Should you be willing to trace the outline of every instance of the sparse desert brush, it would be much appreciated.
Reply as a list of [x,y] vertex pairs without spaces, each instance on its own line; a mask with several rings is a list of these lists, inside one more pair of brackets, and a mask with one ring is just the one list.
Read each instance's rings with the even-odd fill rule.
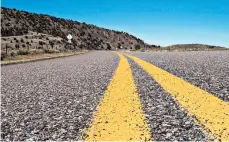
[[32,55],[34,55],[44,53],[44,50],[41,50],[33,49],[28,52]]
[[63,48],[58,51],[63,52],[69,51],[67,49]]
[[108,42],[107,44],[107,49],[110,50],[111,50],[111,46]]
[[27,50],[18,50],[17,53],[17,55],[28,55],[29,53],[29,51]]
[[44,49],[44,52],[50,54],[56,53],[60,53],[60,51],[59,50],[51,49]]
[[135,46],[135,50],[139,50],[141,48],[139,44],[136,44]]
[[14,57],[18,54],[14,51],[11,51],[10,56],[12,57]]
[[19,40],[22,42],[20,43],[24,43],[24,40],[23,39]]
[[18,49],[20,48],[19,44],[15,44],[15,48]]
[[1,50],[1,61],[3,61],[7,56],[6,52],[2,52]]
[[45,43],[41,41],[39,41],[39,45],[44,45]]
[[[61,38],[61,41],[54,41],[55,44],[62,44],[63,48],[67,40],[65,35],[69,34],[69,29],[72,29],[71,33],[73,36],[72,42],[74,46],[79,47],[81,43],[85,44],[80,48],[91,49],[103,49],[99,46],[104,46],[104,49],[107,49],[106,42],[110,43],[111,49],[117,45],[117,40],[112,40],[117,38],[120,43],[119,49],[121,46],[125,47],[129,47],[129,45],[133,45],[133,48],[135,43],[139,44],[142,49],[150,45],[146,45],[143,41],[127,33],[107,29],[98,27],[94,25],[88,25],[85,23],[80,23],[76,21],[72,21],[54,17],[47,15],[38,14],[22,11],[5,8],[2,8],[2,19],[3,23],[1,31],[2,36],[21,36],[24,41],[20,42],[21,38],[19,37],[13,37],[13,43],[25,43],[29,40],[30,43],[34,42],[33,46],[41,46],[49,44],[50,39],[52,42],[52,38],[49,37],[49,35],[59,37]],[[32,40],[34,39],[39,39],[46,43],[37,43],[39,40]],[[15,26],[13,27],[5,25],[10,21],[11,20],[10,24]],[[57,47],[54,44],[53,48]],[[30,35],[29,37],[28,32]],[[38,23],[39,20],[39,25]]]

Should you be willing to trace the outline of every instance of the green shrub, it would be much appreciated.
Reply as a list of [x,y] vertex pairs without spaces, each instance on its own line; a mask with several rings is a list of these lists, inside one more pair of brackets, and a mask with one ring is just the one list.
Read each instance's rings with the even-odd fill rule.
[[17,50],[17,55],[28,55],[29,53],[29,51],[27,50],[19,50],[18,52]]
[[13,50],[10,54],[11,58],[12,57],[16,56],[16,52],[14,51]]

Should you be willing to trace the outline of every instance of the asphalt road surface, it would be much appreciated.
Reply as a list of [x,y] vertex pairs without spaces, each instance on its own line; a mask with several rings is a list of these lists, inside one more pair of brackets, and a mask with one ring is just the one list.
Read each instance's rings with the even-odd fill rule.
[[88,53],[69,57],[14,65],[2,66],[1,69],[1,140],[7,141],[44,140],[127,140],[186,141],[229,140],[229,51],[187,52],[121,52],[117,53],[108,51],[93,51]]

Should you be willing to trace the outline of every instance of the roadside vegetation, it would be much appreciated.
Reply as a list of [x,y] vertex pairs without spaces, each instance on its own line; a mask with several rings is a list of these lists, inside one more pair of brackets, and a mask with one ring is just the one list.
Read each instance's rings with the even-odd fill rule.
[[[8,40],[7,38],[3,38],[2,41],[9,42],[10,45],[11,42],[23,43],[19,46],[27,47],[32,42],[27,40],[31,38],[30,34],[30,30],[36,33],[41,33],[45,36],[39,36],[38,40],[40,41],[39,46],[44,46],[48,45],[51,48],[56,48],[54,47],[57,43],[53,39],[44,35],[52,35],[52,37],[59,37],[66,42],[66,36],[70,33],[72,36],[72,45],[78,49],[95,50],[116,50],[116,48],[121,49],[125,48],[129,49],[133,49],[136,44],[138,44],[143,48],[151,48],[151,45],[144,43],[144,41],[132,35],[122,31],[117,31],[103,28],[93,25],[65,19],[42,14],[37,14],[19,10],[6,8],[2,7],[1,10],[2,18],[1,16],[2,24],[1,35],[4,37],[10,37],[14,36],[15,39]],[[22,40],[17,38],[16,36],[23,36],[26,35]],[[43,44],[44,40],[47,43]],[[33,46],[34,40],[32,44]]]
[[2,37],[1,40],[1,65],[24,62],[39,60],[54,58],[68,56],[87,52],[87,50],[83,49],[81,49],[73,44],[69,44],[66,40],[60,37],[55,37],[51,35],[45,34],[30,31],[26,34],[27,35]]
[[10,55],[1,54],[1,58],[5,56],[4,60],[1,61],[1,65],[3,65],[19,63],[27,62],[36,61],[48,59],[63,57],[75,55],[86,53],[89,51],[87,50],[76,51],[70,50],[66,50],[63,52],[58,51],[60,50],[56,50],[49,49],[47,50],[29,50],[31,51],[25,50],[12,51],[11,50]]

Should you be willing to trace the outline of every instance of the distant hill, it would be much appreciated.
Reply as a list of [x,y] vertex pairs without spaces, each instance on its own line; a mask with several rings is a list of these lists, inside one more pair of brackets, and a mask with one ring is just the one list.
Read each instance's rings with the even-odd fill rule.
[[[4,37],[5,43],[11,44],[11,48],[16,48],[13,46],[23,46],[24,42],[21,43],[21,35],[24,38],[22,39],[29,43],[27,45],[32,47],[35,43],[32,44],[31,41],[37,41],[37,43],[42,41],[47,45],[45,46],[50,46],[50,42],[53,44],[60,44],[60,47],[64,47],[67,42],[66,36],[71,33],[73,37],[72,42],[73,48],[77,49],[81,49],[110,50],[118,48],[119,49],[134,49],[139,47],[144,49],[148,48],[154,48],[154,47],[145,43],[140,39],[134,36],[124,32],[116,31],[98,27],[94,25],[90,25],[85,23],[81,23],[76,21],[68,20],[61,18],[57,18],[52,16],[41,14],[30,13],[25,11],[20,11],[15,9],[11,9],[2,7],[1,10],[1,36]],[[29,40],[25,40],[24,36],[29,34]],[[18,36],[19,39],[14,38],[6,38],[10,36]],[[37,37],[31,36],[31,33],[36,36]],[[51,40],[57,38],[60,40]],[[48,38],[50,37],[57,37],[55,38]],[[15,41],[18,45],[14,44]],[[6,44],[1,46],[7,46]],[[7,40],[10,39],[11,41]]]
[[222,50],[227,48],[223,47],[210,45],[200,44],[175,44],[177,45],[173,45],[165,47],[164,49],[171,51],[177,50],[180,51],[193,51],[208,50]]

